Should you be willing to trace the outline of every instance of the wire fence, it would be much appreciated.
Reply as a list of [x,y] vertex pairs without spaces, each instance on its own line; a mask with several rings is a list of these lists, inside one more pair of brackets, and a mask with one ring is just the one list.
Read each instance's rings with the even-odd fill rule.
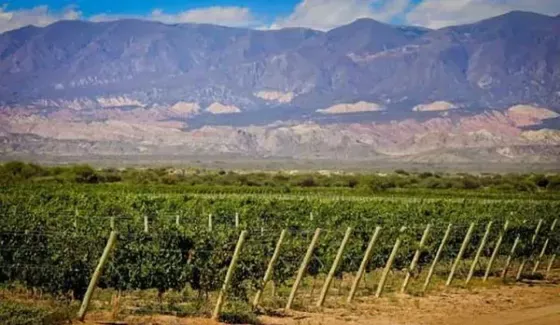
[[[449,228],[449,223],[432,224],[428,238],[422,247],[419,243],[421,234],[425,231],[427,224],[414,224],[407,227],[382,227],[379,240],[374,244],[371,256],[365,256],[366,246],[373,235],[372,229],[351,229],[351,237],[341,256],[339,264],[334,266],[336,253],[347,229],[322,229],[309,261],[304,259],[305,252],[316,230],[289,226],[277,262],[272,266],[274,287],[284,288],[282,292],[267,292],[283,302],[287,301],[288,292],[296,294],[298,287],[293,283],[296,274],[302,266],[307,279],[300,286],[303,292],[296,301],[311,301],[324,291],[338,297],[347,294],[370,295],[387,285],[388,291],[397,291],[403,275],[409,274],[417,287],[424,280],[431,282],[425,271],[438,264],[437,274],[449,276],[449,280],[469,277],[471,267],[478,275],[487,268],[490,275],[507,274],[507,268],[513,269],[513,264],[506,265],[505,258],[511,258],[517,263],[511,275],[518,279],[539,273],[546,279],[558,249],[558,234],[549,223],[540,221],[536,224],[522,224],[503,231],[503,224],[493,224],[487,242],[483,240],[486,223],[464,223],[451,225],[451,240],[443,242],[443,232]],[[266,288],[263,278],[281,230],[259,226],[248,229],[231,282],[225,282],[225,276],[234,259],[234,251],[240,232],[246,228],[215,224],[210,228],[195,228],[173,224],[150,227],[147,233],[143,225],[133,224],[116,224],[114,230],[125,229],[130,232],[119,231],[116,248],[111,254],[100,281],[101,286],[121,290],[154,288],[160,291],[179,290],[188,286],[206,294],[220,291],[225,286],[229,296],[234,299],[247,299],[256,290]],[[37,286],[54,293],[66,290],[83,291],[99,260],[109,228],[97,227],[46,229],[0,229],[0,282],[20,282],[32,287]],[[323,289],[330,269],[336,271],[329,288]],[[364,269],[355,289],[353,284],[363,263]],[[412,270],[410,264],[414,255],[418,255],[417,265]],[[389,282],[382,281],[384,269],[389,271]],[[433,262],[438,248],[443,252],[438,261]],[[470,228],[475,230],[470,238],[466,234]],[[456,270],[449,271],[454,262],[458,266]],[[499,247],[498,236],[504,237]],[[493,267],[489,260],[497,259]]]

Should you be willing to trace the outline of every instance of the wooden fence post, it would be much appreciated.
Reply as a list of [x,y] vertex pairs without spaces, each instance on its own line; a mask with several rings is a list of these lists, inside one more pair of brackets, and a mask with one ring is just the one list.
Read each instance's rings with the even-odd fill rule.
[[176,215],[175,222],[176,226],[179,226],[180,224],[180,215]]
[[253,307],[257,307],[260,302],[261,297],[264,289],[267,283],[271,278],[273,274],[274,266],[280,254],[280,249],[286,234],[286,229],[282,230],[271,259],[269,263],[262,282],[262,288],[258,289],[255,295],[253,302]]
[[229,284],[231,281],[241,250],[244,241],[248,231],[243,230],[240,235],[236,246],[234,252],[233,256],[227,271],[226,276],[218,297],[215,308],[212,315],[212,319],[217,321],[222,307],[225,301],[225,298]]
[[507,232],[509,224],[509,220],[506,220],[497,240],[492,254],[487,266],[483,280],[483,282],[487,281],[487,279],[491,271],[494,261],[497,256],[499,252],[500,247],[506,232]]
[[[539,219],[537,226],[533,235],[530,243],[531,245],[530,257],[531,257],[533,249],[534,246],[539,232],[543,223],[543,219]],[[527,261],[527,257],[523,257],[520,265],[519,266],[518,271],[516,277],[516,281],[520,280],[525,266]]]
[[436,265],[440,258],[443,252],[443,250],[447,241],[449,236],[452,229],[452,224],[450,223],[447,228],[443,238],[439,246],[433,261],[431,265],[425,280],[422,290],[422,292],[425,292],[430,282],[432,277],[435,270]]
[[394,245],[391,253],[388,260],[387,259],[386,265],[383,271],[377,288],[375,297],[378,298],[381,296],[383,290],[389,273],[392,265],[396,257],[399,248],[402,241],[400,234],[402,234],[406,229],[406,227],[401,227],[399,236],[397,238]]
[[290,310],[294,300],[298,288],[305,274],[307,266],[313,254],[314,249],[318,241],[321,230],[319,227],[315,231],[314,235],[303,260],[298,271],[296,279],[293,285],[286,305],[285,310]]
[[239,217],[239,213],[236,212],[235,215],[235,228],[239,228],[240,222]]
[[209,214],[208,217],[208,231],[210,232],[214,231],[213,230],[212,215],[213,214]]
[[471,280],[475,270],[478,263],[479,258],[483,251],[489,236],[493,221],[489,221],[482,239],[471,265],[465,284],[467,285],[470,281]]
[[316,304],[317,307],[321,307],[325,300],[329,290],[332,281],[337,269],[339,263],[342,258],[343,253],[346,245],[352,232],[352,228],[348,227],[345,234],[337,253],[337,254],[328,274],[321,291],[319,299]]
[[[550,234],[548,235],[546,239],[541,250],[541,251],[536,260],[531,274],[535,274],[546,251],[550,238]],[[555,219],[552,224],[550,228],[550,232],[551,234],[554,230],[558,219]]]
[[464,239],[459,252],[453,264],[448,278],[445,286],[449,286],[452,282],[455,272],[458,266],[467,247],[473,232],[475,225],[475,223],[471,223],[467,232]]
[[510,253],[507,258],[506,262],[502,271],[501,277],[504,281],[505,280],[509,267],[514,256],[515,252],[520,240],[520,234],[518,234],[515,239],[511,249]]
[[381,227],[377,226],[368,245],[358,271],[354,279],[349,295],[347,299],[347,303],[351,303],[355,295],[357,289],[366,269],[372,253],[374,245],[378,238],[380,233]]
[[87,290],[85,294],[80,308],[78,313],[78,317],[80,321],[84,321],[85,316],[97,284],[109,257],[109,255],[115,244],[117,236],[117,232],[111,231],[110,235],[99,262],[93,274],[91,279]]
[[148,216],[146,215],[144,215],[144,232],[147,233],[149,232],[148,221]]
[[548,279],[548,277],[554,263],[556,256],[556,254],[553,254],[550,259],[547,267],[545,275],[545,279]]
[[427,240],[430,230],[431,226],[432,225],[428,224],[425,229],[422,236],[417,249],[416,250],[410,265],[406,272],[405,278],[402,284],[401,289],[401,293],[405,293],[406,290],[413,272],[414,272],[422,250],[426,240]]

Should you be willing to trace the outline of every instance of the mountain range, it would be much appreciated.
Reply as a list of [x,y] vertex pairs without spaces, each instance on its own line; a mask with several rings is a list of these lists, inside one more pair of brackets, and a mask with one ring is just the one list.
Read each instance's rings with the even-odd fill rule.
[[365,19],[324,32],[300,28],[257,30],[201,24],[168,24],[137,20],[122,20],[107,22],[61,21],[42,28],[30,26],[0,34],[0,151],[4,157],[25,154],[54,155],[232,155],[263,158],[356,159],[445,162],[456,161],[560,162],[560,18],[518,11],[474,23],[433,30],[411,26],[396,26]]

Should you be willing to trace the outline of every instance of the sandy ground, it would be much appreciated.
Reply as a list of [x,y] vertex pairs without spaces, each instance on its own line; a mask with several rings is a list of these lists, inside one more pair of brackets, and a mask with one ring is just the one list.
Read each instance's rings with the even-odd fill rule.
[[[368,297],[357,299],[351,306],[330,301],[327,308],[317,309],[311,306],[308,312],[293,311],[281,316],[260,316],[263,325],[400,325],[472,325],[476,324],[501,325],[560,325],[560,287],[557,283],[542,285],[518,284],[496,288],[452,289],[435,292],[425,297],[415,297],[407,295],[391,295],[378,299]],[[120,324],[171,325],[180,325],[191,324],[196,325],[217,324],[210,320],[197,318],[179,318],[170,316],[152,315],[153,316],[130,317]],[[93,313],[85,324],[103,324],[102,319],[107,319],[107,315]]]
[[342,324],[409,325],[459,325],[482,324],[511,325],[527,324],[544,325],[560,325],[560,286],[535,287],[521,286],[503,287],[499,289],[481,289],[476,291],[456,290],[452,292],[444,292],[425,297],[395,296],[379,299],[370,298],[361,300],[356,306],[344,309],[327,309],[320,313],[295,313],[290,317],[280,318],[262,317],[264,324],[293,325],[327,325]]

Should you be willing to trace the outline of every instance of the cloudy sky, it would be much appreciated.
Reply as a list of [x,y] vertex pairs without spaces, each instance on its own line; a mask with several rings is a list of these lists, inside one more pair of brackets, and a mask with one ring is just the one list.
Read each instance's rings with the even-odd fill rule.
[[136,18],[161,21],[167,23],[181,23],[186,22],[218,24],[228,26],[259,28],[305,27],[326,30],[366,17],[395,24],[406,24],[437,28],[476,21],[513,10],[531,11],[554,16],[560,14],[560,0],[154,0],[150,1],[144,0],[12,0],[4,1],[0,0],[0,32],[29,25],[44,26],[59,20],[68,19],[78,19],[96,21],[103,21],[124,18]]

